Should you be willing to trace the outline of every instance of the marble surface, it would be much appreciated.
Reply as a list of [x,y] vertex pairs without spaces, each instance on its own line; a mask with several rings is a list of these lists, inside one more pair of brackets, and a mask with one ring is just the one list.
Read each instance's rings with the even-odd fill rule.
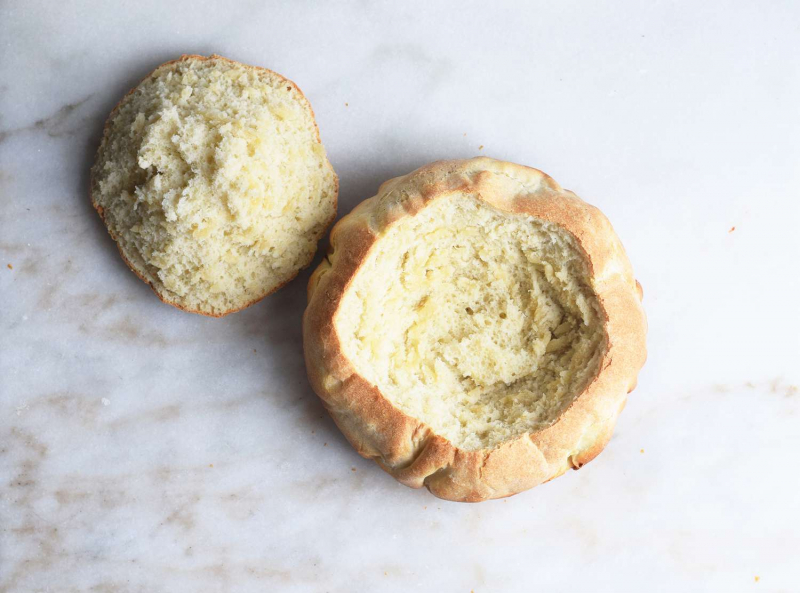
[[[56,2],[7,0],[0,4],[0,590],[5,591],[694,591],[800,591],[800,480],[794,464],[800,447],[800,329],[797,219],[800,214],[800,5],[792,2],[285,3],[257,2]],[[586,467],[512,499],[473,505],[448,503],[400,485],[350,449],[308,387],[301,355],[301,320],[308,272],[259,305],[219,321],[190,315],[165,306],[125,268],[87,198],[88,172],[105,117],[124,92],[155,66],[182,53],[215,53],[277,70],[297,82],[312,101],[329,155],[341,179],[341,215],[375,191],[381,181],[436,159],[482,154],[536,166],[605,211],[625,243],[643,289],[650,324],[648,361],[607,451]]]

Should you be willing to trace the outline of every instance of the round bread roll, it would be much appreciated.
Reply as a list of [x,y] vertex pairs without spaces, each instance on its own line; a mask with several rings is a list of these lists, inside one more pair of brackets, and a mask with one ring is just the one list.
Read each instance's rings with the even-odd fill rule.
[[206,57],[187,55],[159,67],[123,98],[109,117],[92,171],[91,199],[128,265],[163,301],[187,311],[218,317],[245,308],[281,287],[311,262],[320,238],[335,217],[339,182],[326,156],[309,102],[294,83],[271,71],[234,62],[218,56]]
[[304,347],[309,380],[341,430],[360,454],[373,460],[402,483],[415,488],[425,486],[436,496],[453,501],[478,501],[509,496],[578,468],[597,456],[609,440],[617,418],[645,360],[646,322],[639,288],[622,245],[605,216],[538,170],[487,158],[438,162],[382,184],[377,195],[363,202],[332,229],[330,253],[312,275],[304,321]]

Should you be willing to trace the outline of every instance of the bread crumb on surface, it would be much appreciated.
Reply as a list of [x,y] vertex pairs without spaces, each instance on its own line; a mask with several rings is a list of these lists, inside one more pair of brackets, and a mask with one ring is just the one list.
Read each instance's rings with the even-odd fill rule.
[[754,579],[755,582],[759,582],[760,580],[760,576],[755,576]]
[[218,316],[245,307],[281,286],[311,261],[320,239],[335,215],[338,182],[319,139],[311,107],[305,98],[285,78],[273,72],[216,57],[208,59],[193,56],[160,66],[122,101],[109,118],[92,173],[92,200],[131,267],[156,290],[162,300],[191,311]]
[[356,472],[358,470],[354,467],[352,467],[351,470],[352,472]]
[[644,453],[644,449],[640,449],[640,453],[644,454],[642,453]]
[[484,147],[484,145],[480,145],[478,149],[478,150],[482,150]]
[[728,232],[731,233],[735,231],[736,227],[734,226],[732,226],[729,230]]
[[7,266],[8,269],[13,270],[13,265],[10,263],[8,263]]

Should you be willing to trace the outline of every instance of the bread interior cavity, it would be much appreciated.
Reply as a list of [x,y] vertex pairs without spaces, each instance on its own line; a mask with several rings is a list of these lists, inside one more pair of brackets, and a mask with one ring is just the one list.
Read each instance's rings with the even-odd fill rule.
[[335,321],[343,352],[359,373],[402,411],[428,424],[437,433],[465,450],[489,449],[521,434],[549,427],[597,375],[606,342],[601,306],[591,286],[588,262],[572,235],[562,228],[531,216],[505,213],[470,195],[456,193],[436,199],[413,216],[405,217],[389,227],[373,246],[342,299]]

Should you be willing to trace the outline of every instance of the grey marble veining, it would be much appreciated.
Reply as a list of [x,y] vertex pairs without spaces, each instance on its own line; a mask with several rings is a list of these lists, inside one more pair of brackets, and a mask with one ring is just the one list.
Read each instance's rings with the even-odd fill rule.
[[[795,552],[800,548],[800,479],[791,464],[800,445],[800,317],[797,312],[800,201],[800,86],[797,36],[800,8],[790,3],[457,3],[94,2],[59,3],[8,0],[0,9],[0,591],[680,591],[796,591],[800,578]],[[106,115],[123,94],[159,63],[192,52],[221,55],[274,69],[298,83],[314,106],[324,143],[341,180],[340,216],[374,192],[382,181],[436,159],[484,154],[538,167],[607,213],[626,246],[643,289],[650,325],[648,362],[606,452],[579,471],[507,500],[461,506],[403,487],[354,453],[329,419],[305,380],[300,328],[309,271],[257,306],[218,321],[186,314],[164,305],[125,267],[87,198],[88,175]]]

